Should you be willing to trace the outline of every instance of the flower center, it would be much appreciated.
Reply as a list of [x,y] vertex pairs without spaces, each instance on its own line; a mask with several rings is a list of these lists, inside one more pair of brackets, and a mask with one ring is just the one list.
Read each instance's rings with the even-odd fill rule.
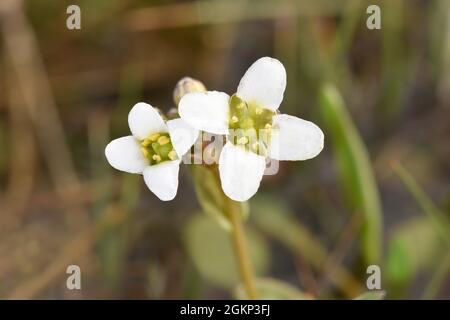
[[172,145],[170,137],[168,133],[154,133],[145,139],[141,141],[141,150],[143,154],[149,161],[150,165],[158,164],[165,161],[169,161],[177,159],[178,157]]
[[229,139],[233,144],[243,146],[248,150],[267,157],[267,147],[269,142],[272,125],[273,111],[263,108],[253,103],[247,103],[235,95],[230,98],[229,132]]

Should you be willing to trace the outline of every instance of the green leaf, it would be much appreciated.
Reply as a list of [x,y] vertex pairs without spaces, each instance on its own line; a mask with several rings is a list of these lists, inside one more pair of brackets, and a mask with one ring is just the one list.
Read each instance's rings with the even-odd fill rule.
[[409,254],[405,244],[401,239],[393,239],[389,244],[387,252],[386,261],[386,271],[390,282],[393,282],[393,284],[405,284],[409,282],[413,276],[413,272]]
[[360,135],[351,118],[346,108],[343,100],[337,89],[332,84],[322,85],[319,98],[320,107],[330,139],[333,145],[335,157],[341,180],[352,209],[363,216],[363,223],[361,231],[362,251],[364,257],[367,264],[378,264],[381,258],[382,244],[382,212],[379,194],[368,152]]
[[[210,216],[221,225],[220,226],[226,230],[231,230],[231,224],[229,218],[226,214],[226,201],[230,201],[223,192],[221,187],[220,180],[217,169],[214,167],[208,167],[197,165],[192,167],[195,188],[198,200],[202,208],[203,212]],[[247,218],[249,213],[249,207],[247,202],[241,202],[241,211],[243,218]]]
[[384,291],[368,291],[354,298],[354,300],[381,300],[385,298],[386,292]]
[[[266,300],[307,300],[312,298],[295,287],[285,282],[269,278],[265,278],[263,279],[258,279],[256,282],[256,290],[257,290],[259,299]],[[248,299],[246,292],[241,283],[235,288],[234,295],[236,299],[243,300]]]
[[[226,231],[219,227],[213,220],[206,216],[198,214],[192,216],[185,227],[184,233],[186,248],[189,255],[194,265],[202,276],[215,285],[229,289],[235,287],[240,281],[234,249],[233,250],[231,235]],[[246,229],[246,233],[248,240],[250,255],[256,274],[262,275],[267,269],[270,260],[268,246],[264,239],[257,233],[251,229]]]
[[401,109],[405,104],[406,88],[404,84],[409,82],[411,78],[415,76],[419,59],[418,50],[414,50],[410,43],[399,41],[406,32],[407,25],[406,21],[407,11],[405,7],[407,1],[387,1],[380,6],[383,13],[383,26],[380,32],[381,47],[380,56],[380,65],[379,69],[381,77],[379,101],[375,110],[385,123],[392,123],[391,121],[398,116]]
[[387,252],[385,265],[386,275],[389,283],[394,286],[405,285],[415,276],[419,273],[427,269],[434,268],[439,258],[448,251],[445,246],[442,240],[436,232],[433,225],[427,217],[420,216],[411,219],[394,230],[388,242]]

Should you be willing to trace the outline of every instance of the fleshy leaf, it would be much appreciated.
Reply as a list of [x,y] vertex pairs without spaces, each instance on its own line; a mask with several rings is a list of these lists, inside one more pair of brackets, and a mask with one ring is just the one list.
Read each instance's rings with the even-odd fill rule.
[[[235,287],[240,281],[235,254],[229,234],[221,228],[210,218],[200,214],[191,217],[186,226],[184,231],[185,241],[188,253],[194,265],[200,274],[209,281],[217,286],[229,289]],[[252,229],[246,229],[247,238],[249,244],[250,256],[257,275],[263,275],[267,269],[270,259],[268,246],[264,239]]]
[[432,222],[428,218],[423,216],[419,216],[411,219],[394,229],[388,243],[387,255],[385,264],[386,266],[386,276],[389,283],[393,286],[400,287],[406,284],[415,276],[423,271],[434,267],[439,260],[448,250],[445,243],[435,229]]

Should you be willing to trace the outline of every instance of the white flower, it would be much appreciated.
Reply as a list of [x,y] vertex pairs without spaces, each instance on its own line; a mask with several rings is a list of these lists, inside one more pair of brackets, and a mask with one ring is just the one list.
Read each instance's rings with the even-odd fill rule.
[[172,200],[177,194],[179,166],[183,155],[190,149],[197,139],[199,132],[187,124],[180,118],[165,122],[156,109],[145,103],[138,103],[129,111],[128,122],[132,135],[119,138],[112,141],[105,147],[105,154],[110,165],[116,169],[130,173],[143,174],[146,185],[158,198],[164,201]]
[[215,91],[191,93],[184,95],[179,104],[179,113],[182,119],[195,128],[211,133],[227,135],[227,142],[222,151],[219,161],[219,168],[222,187],[226,195],[235,201],[246,201],[257,192],[266,166],[266,157],[278,160],[304,160],[312,158],[319,154],[323,148],[324,136],[320,128],[311,122],[290,115],[278,114],[277,110],[282,101],[286,85],[286,71],[281,62],[273,58],[265,57],[256,61],[246,72],[240,82],[236,94],[231,97],[225,93]]

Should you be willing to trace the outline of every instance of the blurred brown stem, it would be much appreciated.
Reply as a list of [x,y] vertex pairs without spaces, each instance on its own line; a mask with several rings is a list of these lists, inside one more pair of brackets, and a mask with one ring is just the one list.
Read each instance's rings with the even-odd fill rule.
[[67,205],[69,222],[74,222],[78,225],[85,222],[87,217],[86,211],[78,204],[69,203],[68,199],[77,195],[82,191],[80,181],[75,168],[67,142],[66,137],[59,113],[51,88],[41,53],[39,49],[39,44],[33,29],[25,13],[23,1],[18,0],[14,1],[9,0],[0,2],[0,26],[4,41],[4,49],[11,62],[11,66],[17,76],[17,86],[23,98],[23,106],[26,110],[32,123],[45,160],[59,196]]
[[242,222],[241,207],[239,203],[229,199],[227,202],[227,210],[232,226],[231,232],[239,268],[241,278],[249,299],[254,300],[258,298],[254,279],[253,267],[249,255],[248,246],[245,235],[243,223]]
[[20,106],[23,104],[20,93],[16,88],[17,84],[17,80],[13,72],[10,59],[5,59],[6,70],[5,74],[8,80],[8,102],[10,118],[10,164],[11,162],[8,184],[5,195],[4,214],[1,228],[7,227],[12,228],[20,224],[31,192],[33,187],[36,149],[30,121],[26,116],[24,109]]

